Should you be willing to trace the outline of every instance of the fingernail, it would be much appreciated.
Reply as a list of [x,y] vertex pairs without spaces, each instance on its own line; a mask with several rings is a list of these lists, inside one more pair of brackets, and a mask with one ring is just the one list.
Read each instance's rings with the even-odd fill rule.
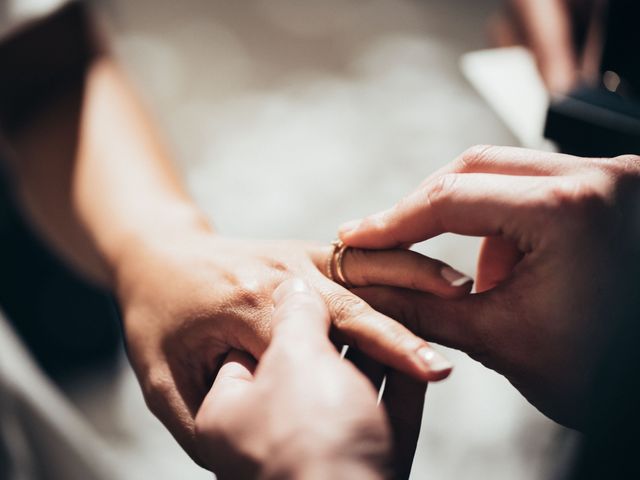
[[456,270],[449,266],[443,266],[440,271],[441,275],[451,286],[455,287],[459,287],[464,285],[473,280],[470,277]]
[[291,278],[281,283],[274,291],[272,295],[272,299],[275,305],[283,301],[283,299],[292,294],[297,293],[308,293],[311,291],[309,286],[305,280],[298,278]]
[[346,222],[341,225],[339,229],[339,233],[340,235],[347,234],[357,229],[362,222],[362,220],[358,219],[357,220],[353,220]]
[[423,363],[425,363],[430,370],[435,373],[439,373],[447,371],[453,369],[453,364],[440,354],[431,348],[429,347],[423,347],[417,351],[417,353]]

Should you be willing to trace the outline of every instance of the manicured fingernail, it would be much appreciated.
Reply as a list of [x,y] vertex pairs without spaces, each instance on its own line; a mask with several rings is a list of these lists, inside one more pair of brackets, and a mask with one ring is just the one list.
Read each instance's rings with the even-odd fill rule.
[[472,281],[470,277],[456,270],[449,266],[443,266],[440,271],[441,275],[451,286],[455,287],[459,287],[464,285]]
[[362,220],[358,219],[357,220],[353,220],[346,222],[341,225],[339,229],[339,233],[340,235],[347,234],[357,229],[362,222]]
[[298,278],[291,278],[281,283],[274,291],[272,295],[272,300],[276,306],[281,302],[288,296],[295,293],[309,293],[311,290],[307,282],[302,279]]
[[423,363],[425,363],[430,370],[435,373],[439,373],[447,371],[453,369],[453,364],[436,351],[429,347],[423,347],[417,351],[418,356],[419,356]]

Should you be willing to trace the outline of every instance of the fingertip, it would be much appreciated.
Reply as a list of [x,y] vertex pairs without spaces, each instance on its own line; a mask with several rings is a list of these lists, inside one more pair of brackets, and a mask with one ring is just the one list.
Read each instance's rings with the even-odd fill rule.
[[293,335],[297,337],[310,339],[317,336],[319,332],[324,332],[324,337],[330,321],[328,308],[322,298],[306,280],[299,278],[292,278],[285,281],[276,288],[273,293],[274,309],[272,323],[274,334],[274,339],[279,338],[285,339]]
[[272,299],[275,307],[282,305],[289,296],[300,293],[303,294],[311,294],[311,288],[305,280],[300,278],[291,278],[284,281],[276,288],[272,294]]
[[397,246],[399,243],[396,239],[392,237],[387,219],[392,210],[386,210],[381,212],[368,216],[360,220],[354,220],[347,222],[340,227],[338,233],[338,237],[348,246],[367,249],[385,249]]
[[348,237],[352,233],[358,229],[362,222],[362,219],[357,219],[355,220],[351,220],[343,223],[339,228],[338,233],[340,238]]
[[461,272],[447,265],[445,265],[440,269],[440,273],[443,279],[447,282],[449,286],[457,288],[465,286],[473,281],[472,278]]
[[429,382],[438,382],[446,379],[450,376],[453,371],[453,366],[447,369],[435,371],[428,371],[425,375],[425,380]]
[[[453,288],[449,287],[441,292],[436,293],[437,296],[442,298],[446,300],[456,300],[461,299],[470,295],[474,287],[474,283],[472,281],[465,284],[460,287]],[[429,293],[428,291],[424,293]]]
[[448,377],[451,373],[453,369],[453,364],[442,355],[436,351],[430,346],[426,345],[417,350],[416,354],[424,369],[424,376],[427,381],[439,381]]

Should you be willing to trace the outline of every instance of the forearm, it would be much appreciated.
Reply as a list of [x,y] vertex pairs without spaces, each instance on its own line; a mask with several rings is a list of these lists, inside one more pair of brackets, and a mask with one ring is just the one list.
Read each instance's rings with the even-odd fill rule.
[[80,133],[73,188],[73,202],[80,219],[90,234],[97,249],[110,268],[115,269],[128,254],[128,249],[142,243],[171,240],[191,229],[206,230],[210,228],[203,216],[186,193],[164,147],[142,107],[116,65],[110,59],[102,59],[95,62],[88,75],[85,87],[85,97],[79,129]]
[[25,125],[9,134],[9,142],[15,153],[12,165],[18,199],[24,212],[39,233],[74,267],[96,282],[113,287],[115,270],[127,247],[153,239],[166,239],[187,229],[208,229],[206,222],[185,192],[162,144],[130,87],[113,61],[107,57],[97,56],[87,67],[87,75],[33,115]]

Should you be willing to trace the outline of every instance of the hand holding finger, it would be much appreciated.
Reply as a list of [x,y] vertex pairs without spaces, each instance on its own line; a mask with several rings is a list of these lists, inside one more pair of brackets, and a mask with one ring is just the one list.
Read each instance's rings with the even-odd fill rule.
[[328,331],[330,323],[329,313],[323,300],[309,285],[306,281],[298,278],[292,278],[279,285],[273,293],[274,308],[272,330],[272,349],[295,342],[302,348],[334,349],[328,339]]
[[436,381],[444,379],[450,374],[453,367],[451,363],[434,350],[426,341],[412,333],[407,327],[373,309],[364,301],[349,291],[323,278],[318,284],[319,291],[324,298],[330,311],[333,325],[347,341],[366,354],[380,362],[424,380]]

